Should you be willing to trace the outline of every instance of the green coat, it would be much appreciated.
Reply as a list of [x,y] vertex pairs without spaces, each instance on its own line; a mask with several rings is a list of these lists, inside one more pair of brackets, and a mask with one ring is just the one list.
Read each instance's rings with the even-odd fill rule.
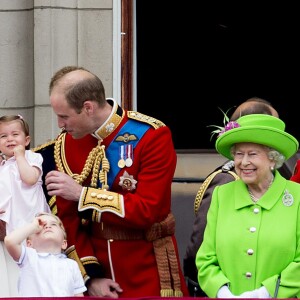
[[[216,187],[213,193],[211,205],[208,212],[207,221],[203,242],[196,255],[196,263],[198,270],[198,282],[208,297],[215,298],[220,287],[228,283],[231,291],[235,295],[239,295],[243,292],[256,289],[264,285],[272,297],[274,295],[277,279],[281,275],[281,281],[278,293],[278,298],[293,298],[300,293],[300,184],[285,179],[276,171],[274,182],[257,204],[253,204],[244,181],[239,180]],[[290,201],[292,196],[294,201]]]

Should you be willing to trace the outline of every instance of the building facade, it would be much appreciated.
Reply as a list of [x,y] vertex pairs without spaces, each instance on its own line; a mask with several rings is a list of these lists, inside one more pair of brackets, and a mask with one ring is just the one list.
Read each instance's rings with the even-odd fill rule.
[[32,139],[31,146],[36,146],[56,137],[58,130],[56,117],[52,111],[49,102],[48,86],[53,73],[65,65],[75,65],[82,66],[92,71],[100,77],[105,87],[107,97],[113,97],[120,101],[121,83],[120,71],[121,51],[121,32],[120,17],[121,11],[120,0],[0,0],[0,62],[1,67],[0,78],[0,115],[9,114],[21,114],[29,122]]

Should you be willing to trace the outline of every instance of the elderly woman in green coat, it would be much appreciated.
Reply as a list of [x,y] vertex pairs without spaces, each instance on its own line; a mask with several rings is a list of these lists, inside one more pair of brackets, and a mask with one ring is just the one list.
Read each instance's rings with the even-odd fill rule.
[[294,298],[300,295],[300,184],[287,180],[281,176],[277,170],[283,163],[287,159],[296,153],[299,145],[297,140],[285,131],[285,122],[271,115],[254,114],[241,117],[235,122],[229,122],[219,134],[216,143],[216,150],[226,158],[234,160],[236,171],[240,179],[214,188],[211,205],[208,212],[206,229],[203,242],[196,255],[196,264],[198,271],[198,281],[204,292],[211,298]]

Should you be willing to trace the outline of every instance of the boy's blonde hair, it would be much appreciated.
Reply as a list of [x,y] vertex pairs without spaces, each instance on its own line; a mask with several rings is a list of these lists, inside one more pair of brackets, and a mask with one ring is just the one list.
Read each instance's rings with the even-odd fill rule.
[[58,216],[51,213],[43,212],[39,213],[38,214],[37,212],[36,217],[45,216],[50,216],[54,218],[57,222],[59,226],[62,230],[64,234],[64,239],[67,240],[67,236],[65,228],[61,220]]

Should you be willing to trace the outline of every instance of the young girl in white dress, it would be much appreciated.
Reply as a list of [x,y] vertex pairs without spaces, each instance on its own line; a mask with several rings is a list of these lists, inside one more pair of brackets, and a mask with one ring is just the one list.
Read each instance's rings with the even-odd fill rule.
[[21,115],[11,116],[4,116],[0,117],[0,150],[1,154],[0,171],[0,233],[2,228],[2,235],[0,234],[0,280],[1,284],[0,297],[12,297],[17,296],[17,282],[19,270],[15,263],[7,252],[3,240],[6,234],[32,220],[37,213],[44,212],[50,212],[42,187],[42,165],[43,159],[41,155],[30,150],[30,144],[29,127]]

